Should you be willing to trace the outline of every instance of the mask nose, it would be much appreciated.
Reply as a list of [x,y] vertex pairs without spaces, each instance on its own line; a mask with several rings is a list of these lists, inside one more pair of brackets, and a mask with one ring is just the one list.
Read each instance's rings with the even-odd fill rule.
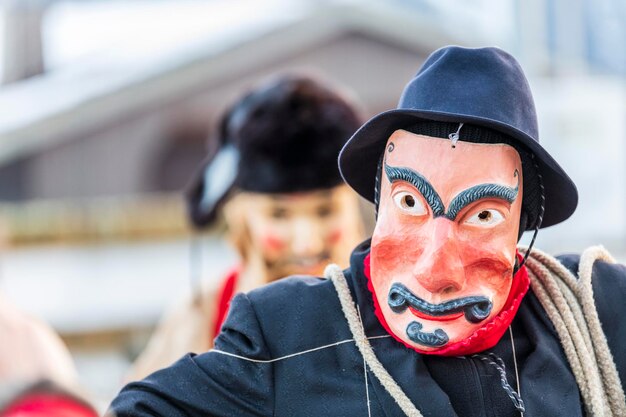
[[292,251],[294,255],[304,257],[312,257],[317,255],[323,251],[324,242],[323,241],[320,228],[311,220],[303,218],[294,219],[292,235]]
[[439,218],[434,221],[432,237],[424,250],[414,264],[413,275],[422,287],[427,291],[435,295],[449,295],[460,291],[464,288],[466,279],[463,264],[460,256],[458,242],[456,238],[454,228],[455,224],[447,219]]

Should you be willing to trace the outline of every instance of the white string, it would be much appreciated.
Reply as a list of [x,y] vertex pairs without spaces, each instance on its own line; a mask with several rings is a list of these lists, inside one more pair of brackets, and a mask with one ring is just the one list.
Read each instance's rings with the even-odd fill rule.
[[372,417],[371,416],[370,397],[369,396],[368,375],[367,377],[367,365],[364,357],[363,359],[364,375],[365,379],[366,397],[368,413],[368,417]]
[[[518,367],[516,356],[516,352],[511,324],[509,327],[509,332],[511,341],[513,357],[514,362],[514,366],[516,377],[517,393],[521,400],[521,387],[519,378]],[[520,413],[521,417],[524,417],[524,413],[522,410]]]
[[[217,349],[211,349],[205,353],[215,353],[244,360],[251,362],[258,363],[270,363],[279,361],[302,355],[313,352],[340,345],[351,342],[354,342],[354,339],[347,339],[345,340],[321,346],[290,354],[277,358],[266,360],[255,359],[242,356],[233,353],[227,352]],[[378,339],[392,337],[389,335],[382,335],[380,336],[375,336],[369,337],[366,339]]]

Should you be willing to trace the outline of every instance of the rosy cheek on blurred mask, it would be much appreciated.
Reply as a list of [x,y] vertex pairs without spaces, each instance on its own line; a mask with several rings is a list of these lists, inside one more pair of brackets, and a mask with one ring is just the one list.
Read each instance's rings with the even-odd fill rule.
[[341,240],[342,236],[342,231],[339,229],[333,229],[328,236],[327,240],[329,244],[333,245],[337,243]]
[[266,233],[261,239],[261,243],[264,251],[279,251],[284,249],[287,243],[280,237],[271,233]]

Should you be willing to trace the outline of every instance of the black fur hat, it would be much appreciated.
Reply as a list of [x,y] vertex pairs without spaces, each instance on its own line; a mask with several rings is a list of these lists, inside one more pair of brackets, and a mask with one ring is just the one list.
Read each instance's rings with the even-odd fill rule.
[[265,193],[285,193],[330,188],[342,183],[337,164],[337,157],[343,145],[362,123],[352,105],[336,92],[308,77],[286,76],[267,83],[249,93],[233,105],[221,119],[217,140],[219,144],[219,150],[204,162],[192,181],[186,195],[190,219],[196,227],[203,227],[213,221],[219,208],[233,188],[247,191]]

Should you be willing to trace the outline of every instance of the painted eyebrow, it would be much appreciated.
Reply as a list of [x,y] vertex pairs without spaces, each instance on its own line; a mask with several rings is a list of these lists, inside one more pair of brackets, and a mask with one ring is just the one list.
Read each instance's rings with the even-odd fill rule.
[[459,212],[468,205],[483,198],[494,198],[503,200],[511,204],[516,200],[519,189],[519,175],[516,169],[513,176],[517,178],[517,185],[514,187],[510,187],[498,184],[480,184],[463,191],[453,198],[445,215],[449,220],[455,220]]
[[434,218],[435,217],[443,216],[445,212],[445,207],[440,197],[431,184],[421,175],[412,169],[405,167],[394,167],[390,166],[385,163],[384,167],[386,175],[390,183],[393,183],[397,181],[404,181],[414,186],[422,195],[432,209]]

